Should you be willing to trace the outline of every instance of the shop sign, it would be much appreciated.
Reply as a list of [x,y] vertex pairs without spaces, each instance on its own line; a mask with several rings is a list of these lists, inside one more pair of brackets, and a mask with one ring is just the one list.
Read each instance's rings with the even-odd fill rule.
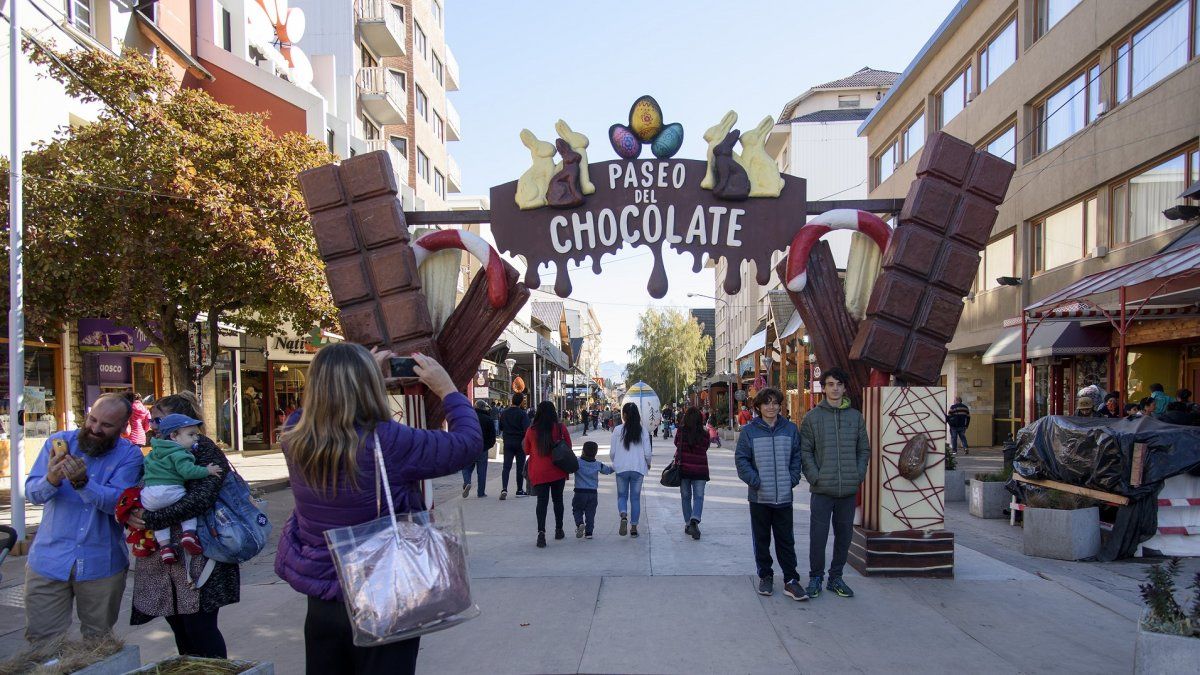
[[98,382],[102,385],[122,385],[131,383],[132,379],[130,371],[130,359],[126,356],[100,354],[95,357],[97,361]]
[[478,400],[481,399],[485,400],[491,398],[490,389],[487,387],[483,387],[477,386],[473,388],[474,398]]
[[109,319],[79,319],[78,324],[79,348],[81,352],[116,352],[162,354],[162,350],[151,342],[150,338],[141,329],[117,326]]
[[266,341],[266,359],[278,361],[311,361],[320,347],[331,341],[324,332],[315,327],[311,332],[304,334],[290,332],[269,336]]

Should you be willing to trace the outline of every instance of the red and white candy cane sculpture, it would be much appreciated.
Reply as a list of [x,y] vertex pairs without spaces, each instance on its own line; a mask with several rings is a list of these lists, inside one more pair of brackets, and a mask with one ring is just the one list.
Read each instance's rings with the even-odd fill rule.
[[845,209],[834,209],[825,212],[802,226],[794,237],[789,251],[786,270],[786,286],[789,291],[799,292],[806,286],[807,276],[806,271],[808,258],[812,248],[820,238],[829,232],[836,229],[859,231],[869,236],[877,245],[882,253],[886,251],[892,231],[886,222],[873,214],[861,210]]
[[503,262],[497,252],[484,240],[471,232],[460,230],[443,230],[423,235],[412,243],[418,269],[432,252],[450,249],[467,251],[481,263],[487,275],[489,304],[496,309],[504,307],[508,301],[508,286]]

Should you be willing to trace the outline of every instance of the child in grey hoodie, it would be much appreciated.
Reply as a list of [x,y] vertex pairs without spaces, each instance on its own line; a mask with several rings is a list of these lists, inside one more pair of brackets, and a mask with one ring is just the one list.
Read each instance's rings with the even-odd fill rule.
[[572,509],[576,527],[576,538],[593,539],[594,520],[598,504],[598,478],[600,474],[612,474],[615,470],[610,466],[596,460],[598,444],[590,441],[584,443],[578,469],[574,475],[574,490],[572,502]]

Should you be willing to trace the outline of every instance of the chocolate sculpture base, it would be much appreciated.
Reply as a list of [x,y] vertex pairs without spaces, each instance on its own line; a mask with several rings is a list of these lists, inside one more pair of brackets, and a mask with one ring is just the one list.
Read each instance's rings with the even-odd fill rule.
[[954,534],[946,531],[910,530],[883,532],[867,530],[859,526],[855,526],[849,554],[849,564],[863,576],[892,577],[919,577],[950,578],[954,577]]

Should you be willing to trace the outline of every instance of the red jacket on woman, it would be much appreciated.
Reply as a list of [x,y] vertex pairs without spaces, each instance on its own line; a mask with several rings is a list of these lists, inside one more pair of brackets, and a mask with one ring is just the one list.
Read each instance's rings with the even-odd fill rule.
[[675,443],[677,450],[676,458],[680,469],[681,478],[693,480],[709,480],[709,471],[707,459],[707,451],[710,446],[710,440],[707,434],[702,434],[697,443],[689,444],[685,439],[685,434],[677,430],[675,437]]
[[[538,447],[537,430],[531,426],[527,431],[523,441],[524,452],[528,456],[527,465],[530,485],[538,485],[568,478],[568,474],[553,464],[551,455],[541,455]],[[572,442],[567,429],[564,425],[559,424],[552,433],[551,446],[559,440],[563,440],[570,446]]]

